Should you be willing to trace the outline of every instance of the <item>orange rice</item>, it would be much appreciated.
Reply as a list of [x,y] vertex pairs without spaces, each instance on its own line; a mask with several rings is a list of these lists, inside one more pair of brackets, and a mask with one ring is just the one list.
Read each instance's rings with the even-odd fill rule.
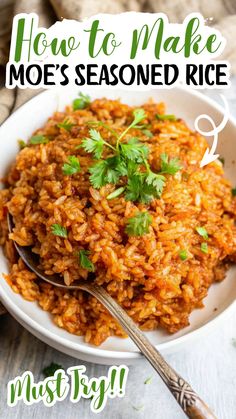
[[[56,112],[37,133],[51,138],[49,144],[29,145],[20,151],[5,180],[5,188],[0,193],[0,244],[4,246],[10,266],[10,273],[6,277],[13,290],[21,294],[25,299],[38,302],[42,309],[50,312],[56,324],[72,333],[85,336],[85,341],[99,346],[109,335],[126,336],[120,326],[95,298],[81,291],[67,291],[56,288],[38,279],[17,256],[12,240],[23,246],[31,246],[40,259],[40,265],[48,275],[57,274],[62,276],[67,285],[78,279],[92,280],[90,274],[79,265],[77,252],[81,249],[88,249],[96,270],[96,282],[104,286],[107,290],[139,325],[144,330],[151,330],[162,327],[172,334],[189,324],[189,315],[193,309],[203,307],[202,301],[212,283],[224,279],[229,262],[235,261],[236,249],[236,200],[232,196],[230,182],[225,179],[222,165],[218,160],[200,169],[200,162],[208,143],[203,137],[189,129],[183,120],[169,121],[158,121],[154,115],[166,112],[164,105],[150,102],[143,105],[153,137],[149,139],[141,130],[132,129],[128,135],[137,137],[148,145],[150,151],[149,162],[154,171],[160,170],[160,153],[166,153],[170,157],[178,157],[183,168],[173,176],[167,175],[167,181],[160,199],[155,199],[149,205],[127,201],[122,195],[109,201],[105,198],[115,189],[115,185],[108,185],[96,191],[90,184],[88,168],[94,163],[91,155],[78,146],[83,138],[89,136],[89,120],[104,121],[119,133],[131,123],[133,108],[118,101],[101,99],[93,101],[86,109],[74,111],[69,105],[64,112]],[[149,233],[141,237],[129,237],[125,232],[126,221],[139,210],[148,210],[153,218]],[[62,167],[69,155],[76,155],[79,159],[82,171],[72,176],[63,176]],[[53,235],[51,227],[55,222],[67,228],[68,235],[66,239]],[[208,232],[208,253],[201,252],[201,245],[205,240],[195,230],[202,225]],[[15,232],[8,237],[6,218],[7,210],[14,216]],[[56,126],[68,117],[74,124],[70,132]],[[111,144],[115,141],[113,135],[103,127],[98,127],[102,135]],[[187,251],[187,260],[181,260],[179,254],[183,248]]]

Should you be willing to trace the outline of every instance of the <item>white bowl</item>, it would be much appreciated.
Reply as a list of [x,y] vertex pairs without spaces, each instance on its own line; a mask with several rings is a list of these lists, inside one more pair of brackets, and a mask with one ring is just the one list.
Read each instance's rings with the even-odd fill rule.
[[[132,363],[143,358],[131,339],[122,339],[114,337],[108,339],[99,347],[95,347],[84,342],[83,338],[70,334],[55,325],[49,313],[45,312],[35,303],[25,301],[22,296],[15,294],[3,278],[0,279],[0,299],[12,315],[27,329],[33,334],[46,343],[63,352],[82,360],[106,364]],[[26,139],[30,137],[33,131],[43,125],[47,119],[54,111],[64,109],[65,105],[71,102],[78,93],[74,90],[46,91],[38,95],[20,108],[0,127],[0,179],[5,174],[9,166],[14,159],[18,151],[18,138]],[[176,350],[189,343],[194,339],[208,333],[210,328],[219,323],[219,319],[225,319],[227,314],[231,312],[236,298],[235,275],[236,268],[231,268],[223,282],[211,286],[207,297],[204,301],[205,308],[193,312],[190,317],[190,326],[173,335],[168,334],[161,330],[146,333],[150,340],[164,353]],[[119,98],[124,102],[133,105],[140,105],[151,97],[156,101],[165,101],[168,113],[172,113],[186,120],[193,129],[195,118],[200,114],[204,113],[210,115],[218,126],[223,116],[223,109],[213,101],[194,91],[190,91],[184,88],[176,88],[168,90],[155,90],[143,92],[135,92],[104,90],[102,92],[86,89],[85,93],[89,94],[94,99],[98,97]],[[235,162],[236,156],[234,139],[236,138],[236,122],[231,118],[219,136],[218,152],[225,158],[225,170],[227,176],[235,186],[236,180]],[[8,271],[7,262],[1,250],[0,257],[0,273]],[[208,128],[202,124],[201,129]]]

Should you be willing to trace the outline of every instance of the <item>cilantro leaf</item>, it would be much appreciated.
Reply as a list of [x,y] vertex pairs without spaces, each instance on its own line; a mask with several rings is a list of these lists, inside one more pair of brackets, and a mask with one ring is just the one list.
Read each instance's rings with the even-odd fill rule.
[[27,147],[27,143],[23,140],[18,140],[18,143],[21,151],[23,149],[26,147]]
[[131,125],[131,127],[134,127],[135,126],[144,119],[146,118],[146,115],[144,109],[140,108],[136,109],[133,112],[134,119]]
[[80,92],[79,94],[79,98],[76,98],[73,102],[73,110],[77,110],[86,108],[89,104],[90,104],[91,100],[89,96]]
[[148,129],[152,126],[149,124],[144,124],[140,125],[136,125],[135,128],[136,129],[142,130],[140,131],[149,138],[152,138],[153,136],[152,132]]
[[125,176],[127,173],[127,169],[124,161],[120,156],[116,155],[112,157],[110,157],[106,159],[108,168],[107,175],[106,174],[107,183],[117,183],[119,179],[121,176]]
[[94,157],[97,159],[101,158],[101,157],[103,150],[104,145],[105,145],[115,151],[117,150],[109,143],[103,139],[99,131],[98,131],[94,129],[89,129],[90,138],[85,138],[82,142],[81,146],[78,146],[79,149],[82,146],[85,150],[86,151],[90,153],[94,153]]
[[100,126],[107,129],[109,131],[117,138],[119,137],[116,131],[109,125],[103,122],[104,121],[90,120],[92,121],[88,121],[87,124],[91,126],[98,127]]
[[35,135],[30,138],[30,144],[36,145],[37,144],[46,144],[50,141],[49,140],[46,136],[42,135]]
[[225,163],[225,158],[223,157],[218,157],[218,159],[222,164],[224,167]]
[[156,118],[159,120],[165,120],[176,121],[176,116],[172,114],[156,114]]
[[152,185],[156,190],[157,195],[160,197],[162,193],[163,189],[165,185],[165,178],[163,175],[157,174],[153,172],[150,170],[145,180],[148,185]]
[[98,131],[94,129],[91,129],[89,130],[90,138],[86,138],[82,140],[82,147],[86,152],[90,153],[94,153],[94,155],[96,159],[100,159],[103,151],[103,147],[105,143],[101,135]]
[[208,244],[204,242],[205,243],[201,243],[201,251],[206,254],[208,253]]
[[132,408],[136,411],[140,411],[144,409],[144,405],[136,406],[132,405]]
[[121,187],[115,190],[106,197],[107,200],[109,200],[113,199],[117,197],[123,193],[125,189],[125,187]]
[[152,377],[148,377],[144,382],[145,385],[150,384],[151,384],[152,380]]
[[138,171],[138,164],[130,160],[127,160],[126,163],[126,174],[129,178],[133,176],[135,174],[139,174],[137,173]]
[[196,227],[196,229],[197,233],[201,236],[206,240],[208,240],[209,237],[207,231],[204,227]]
[[[125,197],[127,201],[138,201],[140,198],[142,190],[143,183],[142,176],[138,173],[136,174],[135,174],[131,177],[128,178],[126,193]],[[149,198],[147,203],[150,202],[151,198],[149,201]]]
[[106,180],[107,164],[106,160],[102,160],[97,163],[89,168],[90,176],[90,181],[93,187],[97,189],[101,188],[103,186],[107,184]]
[[232,196],[236,196],[236,188],[232,188],[231,190]]
[[63,238],[67,238],[68,232],[67,234],[67,229],[59,224],[53,224],[51,227],[52,233],[56,236],[62,237]]
[[68,175],[69,176],[78,173],[80,170],[80,163],[77,157],[75,156],[68,156],[68,163],[64,163],[63,168],[62,166],[63,173],[64,175]]
[[49,365],[50,366],[45,367],[42,371],[45,377],[52,377],[55,373],[57,370],[62,369],[64,368],[60,365],[53,362]]
[[121,175],[120,170],[119,162],[119,158],[116,156],[112,157],[111,157],[106,160],[107,164],[106,181],[106,183],[110,183],[115,184],[117,183]]
[[153,137],[153,133],[148,129],[144,129],[143,128],[142,133],[149,138],[152,138]]
[[174,158],[169,160],[169,158],[167,154],[164,153],[160,155],[161,161],[161,173],[169,174],[171,175],[175,175],[181,168],[181,166],[178,158]]
[[63,129],[69,132],[71,129],[75,124],[70,121],[69,118],[65,118],[62,123],[58,123],[57,126],[58,127]]
[[182,261],[184,261],[188,258],[187,251],[184,249],[183,249],[179,252],[179,256]]
[[140,163],[142,163],[144,159],[148,158],[149,151],[148,147],[140,142],[139,142],[137,138],[132,138],[126,143],[121,143],[120,145],[121,153],[123,157],[135,162]]
[[145,180],[146,180],[146,177],[144,173],[137,173],[132,176],[133,177],[128,178],[128,180],[125,198],[128,201],[138,201],[143,203],[146,204],[150,203],[153,199],[155,197],[157,197],[157,193],[155,187],[152,186],[154,185],[148,185]]
[[[156,173],[152,172],[148,160],[149,152],[149,148],[135,137],[121,143],[121,139],[125,136],[131,128],[136,128],[144,132],[142,133],[150,138],[154,135],[148,129],[151,125],[147,123],[140,124],[141,121],[147,117],[143,108],[133,110],[133,120],[129,126],[119,135],[108,125],[101,121],[93,121],[87,122],[95,126],[101,126],[111,132],[116,138],[116,143],[115,147],[104,140],[100,133],[94,129],[90,129],[90,138],[85,138],[82,142],[82,146],[86,152],[93,153],[95,158],[101,159],[104,145],[113,150],[113,156],[101,160],[89,168],[90,176],[90,181],[93,187],[98,189],[109,183],[114,184],[119,184],[120,178],[126,176],[127,178],[127,185],[118,187],[115,191],[108,195],[107,200],[112,199],[125,192],[125,200],[142,202],[146,204],[150,203],[153,199],[160,198],[167,179],[162,174],[169,174],[174,175],[181,167],[177,158],[169,159],[166,154],[161,154],[161,173]],[[146,167],[146,171],[142,170]]]
[[126,233],[131,236],[141,236],[148,233],[149,231],[149,226],[150,226],[152,222],[152,218],[148,211],[144,212],[139,212],[133,217],[128,219],[127,224],[125,230]]
[[119,144],[121,140],[127,133],[131,128],[136,128],[136,125],[143,120],[146,116],[144,109],[140,108],[141,109],[135,109],[133,112],[133,114],[134,118],[132,122],[123,132],[118,138],[117,143],[117,150],[119,146]]
[[120,177],[127,173],[126,169],[122,160],[119,156],[115,156],[105,159],[107,160],[102,160],[97,163],[93,166],[89,168],[89,172],[91,173],[90,180],[94,188],[98,189],[104,186],[108,183],[114,184],[118,183]]
[[88,257],[88,255],[91,253],[88,251],[83,249],[79,251],[79,256],[80,266],[85,269],[89,271],[89,272],[93,272],[95,271],[95,267],[93,263],[92,263]]

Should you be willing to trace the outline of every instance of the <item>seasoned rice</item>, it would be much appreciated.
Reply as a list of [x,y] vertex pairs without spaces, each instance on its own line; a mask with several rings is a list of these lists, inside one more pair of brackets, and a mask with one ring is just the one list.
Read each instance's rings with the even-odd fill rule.
[[[236,249],[236,200],[232,196],[230,182],[225,179],[222,164],[218,161],[201,168],[200,163],[207,146],[206,140],[196,132],[191,131],[183,120],[169,121],[156,120],[155,114],[165,113],[164,105],[150,102],[143,105],[153,137],[149,139],[142,130],[132,129],[130,135],[137,137],[148,145],[150,151],[149,162],[154,171],[159,171],[161,152],[180,159],[182,168],[175,176],[167,175],[167,181],[160,199],[154,199],[149,205],[128,201],[122,196],[109,200],[105,198],[115,189],[114,185],[108,185],[98,190],[91,187],[88,169],[93,163],[92,156],[77,146],[89,135],[88,121],[94,120],[103,121],[119,133],[123,131],[132,121],[133,108],[118,101],[101,99],[93,101],[86,109],[74,111],[69,105],[64,112],[57,112],[35,133],[47,136],[50,140],[48,144],[29,145],[20,151],[5,180],[5,188],[0,193],[0,244],[4,247],[10,266],[10,273],[5,276],[12,289],[30,301],[37,301],[43,310],[50,312],[56,324],[73,334],[85,336],[85,341],[99,346],[110,335],[126,336],[119,325],[95,298],[82,291],[67,291],[56,288],[38,279],[17,256],[12,240],[23,246],[31,246],[40,259],[40,265],[48,275],[55,274],[61,275],[67,285],[78,279],[93,280],[87,270],[83,269],[78,262],[78,250],[85,249],[90,250],[90,258],[95,266],[96,282],[104,286],[107,290],[139,325],[144,330],[151,330],[162,327],[172,334],[189,324],[189,315],[194,309],[203,307],[203,301],[212,282],[223,280],[229,263],[235,261]],[[125,232],[126,221],[139,210],[147,209],[153,218],[149,233],[141,237],[129,237]],[[79,159],[82,171],[72,176],[63,176],[62,167],[69,155],[76,155]],[[205,240],[195,231],[198,226],[204,226],[208,233],[208,253],[201,252],[201,243]],[[67,228],[68,237],[64,238],[53,235],[51,228],[52,224],[61,224]],[[6,216],[8,210],[14,218],[15,226],[14,233],[8,236]],[[69,132],[56,126],[66,118],[70,119],[74,125]],[[114,142],[113,134],[102,127],[97,128],[108,142]],[[187,260],[182,260],[179,254],[182,249],[187,250]]]

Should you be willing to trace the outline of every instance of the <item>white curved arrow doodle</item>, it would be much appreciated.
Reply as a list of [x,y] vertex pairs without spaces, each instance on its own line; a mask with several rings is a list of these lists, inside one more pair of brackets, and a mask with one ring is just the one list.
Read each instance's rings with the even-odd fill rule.
[[[200,163],[200,167],[203,167],[208,164],[216,160],[219,156],[219,154],[214,154],[216,150],[217,146],[218,138],[218,133],[223,130],[228,121],[229,117],[229,107],[226,98],[221,94],[220,96],[224,104],[225,112],[224,111],[224,116],[222,122],[217,126],[219,127],[216,126],[214,121],[213,120],[209,115],[205,114],[200,115],[196,118],[195,123],[195,129],[202,135],[207,137],[214,136],[213,141],[211,149],[207,148],[203,157]],[[199,128],[199,121],[204,119],[207,120],[211,123],[213,129],[209,131],[204,131]]]

